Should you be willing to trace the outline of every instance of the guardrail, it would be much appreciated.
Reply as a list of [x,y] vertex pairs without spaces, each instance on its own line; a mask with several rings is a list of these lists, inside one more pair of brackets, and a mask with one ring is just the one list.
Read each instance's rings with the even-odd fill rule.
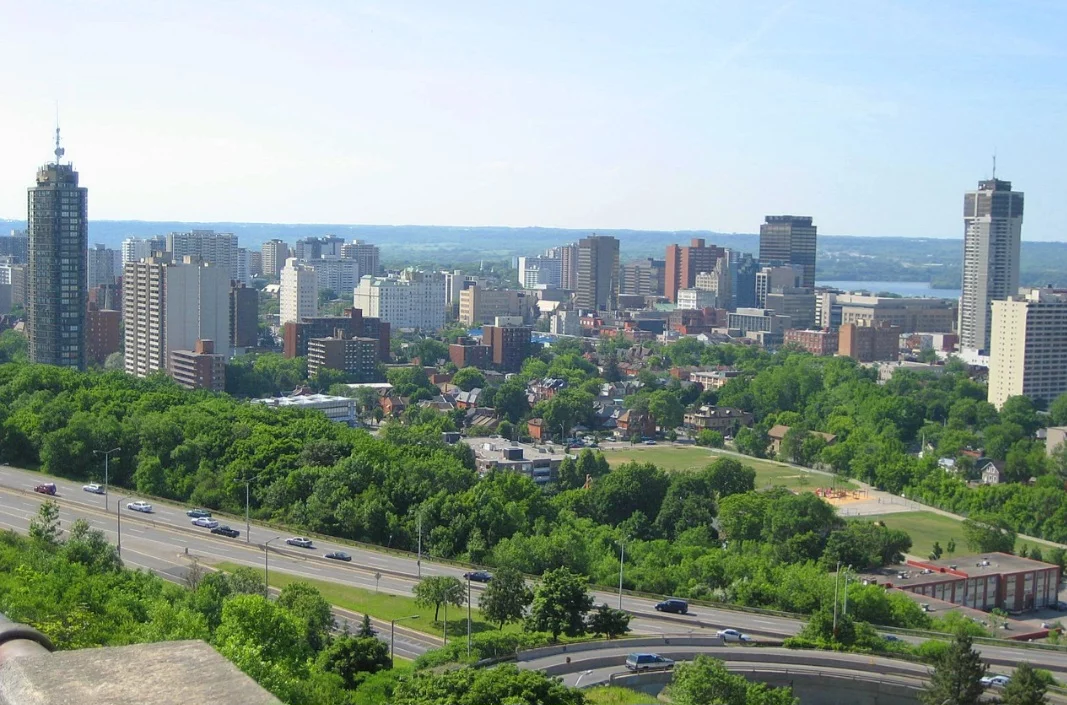
[[716,647],[724,645],[724,640],[717,636],[707,636],[695,637],[687,635],[664,635],[659,637],[651,637],[643,636],[628,638],[624,640],[604,640],[580,642],[535,648],[517,652],[516,657],[519,662],[531,661],[556,655],[577,653],[600,650],[607,648],[655,647],[676,645],[681,646],[697,646]]

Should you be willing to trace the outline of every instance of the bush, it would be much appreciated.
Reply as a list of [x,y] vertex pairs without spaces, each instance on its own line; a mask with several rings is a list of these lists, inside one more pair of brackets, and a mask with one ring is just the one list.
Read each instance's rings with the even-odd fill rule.
[[443,647],[426,652],[415,661],[416,669],[432,668],[451,663],[473,663],[483,659],[513,657],[517,651],[551,644],[552,635],[544,632],[508,632],[492,631],[472,635],[471,657],[467,656],[466,643],[465,639],[458,639]]
[[723,434],[717,431],[705,429],[699,432],[696,437],[696,444],[702,446],[717,448],[722,448],[724,445],[724,438]]

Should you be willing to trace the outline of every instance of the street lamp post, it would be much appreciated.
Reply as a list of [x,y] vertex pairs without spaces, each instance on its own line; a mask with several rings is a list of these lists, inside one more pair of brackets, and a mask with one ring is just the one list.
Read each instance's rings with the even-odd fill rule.
[[265,592],[265,596],[269,598],[269,569],[268,565],[269,547],[270,543],[281,538],[281,536],[276,536],[265,543],[263,547],[264,549],[264,570]]
[[395,625],[398,621],[419,619],[419,615],[412,615],[405,617],[397,618],[390,621],[390,654],[391,666],[395,666],[395,649],[394,645],[395,641]]
[[472,645],[472,635],[471,592],[471,580],[468,572],[467,583],[468,590],[467,601],[468,611],[467,618],[467,655],[470,657]]
[[121,447],[117,447],[107,451],[93,450],[94,455],[103,454],[105,458],[105,476],[104,480],[105,512],[108,511],[108,496],[109,474],[109,456],[113,453],[121,452]]
[[118,500],[116,508],[117,526],[117,553],[121,559],[121,512],[122,502],[123,502],[130,497],[123,497]]
[[418,514],[417,530],[418,532],[418,540],[417,569],[418,577],[421,581],[421,558],[422,536],[422,513],[421,508]]
[[621,552],[620,557],[619,584],[619,609],[622,610],[623,606],[623,583],[624,571],[625,549],[625,543],[626,539],[620,539],[619,543]]
[[249,519],[250,491],[250,480],[246,479],[244,482],[246,486],[246,543],[250,543],[250,523]]

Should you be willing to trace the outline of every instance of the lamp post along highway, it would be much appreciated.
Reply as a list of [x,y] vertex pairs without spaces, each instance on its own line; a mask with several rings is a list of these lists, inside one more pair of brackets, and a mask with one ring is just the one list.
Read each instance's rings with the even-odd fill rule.
[[121,452],[121,447],[117,447],[106,451],[93,450],[94,455],[104,454],[105,460],[104,494],[105,500],[105,512],[108,511],[108,498],[109,476],[109,456],[113,453]]
[[422,514],[421,509],[418,515],[417,531],[418,533],[418,546],[417,569],[418,577],[421,581],[421,558],[422,536]]
[[470,657],[472,645],[472,616],[471,612],[472,608],[471,603],[471,580],[468,572],[467,581],[468,592],[467,599],[467,655]]
[[395,625],[398,621],[419,619],[419,615],[412,615],[405,617],[397,618],[390,621],[390,658],[391,666],[395,666],[395,649],[394,645],[395,641]]
[[244,481],[246,488],[246,543],[250,543],[250,530],[249,509],[250,499],[249,501],[250,493],[250,480],[246,480]]
[[265,596],[269,598],[269,569],[268,565],[269,549],[270,543],[281,538],[281,536],[277,536],[267,541],[264,545],[264,572],[265,592]]
[[623,606],[623,584],[624,572],[625,550],[625,541],[628,539],[622,539],[620,542],[620,558],[619,581],[619,610],[622,610]]
[[117,553],[121,559],[121,514],[122,502],[123,502],[130,497],[123,497],[118,500],[116,508],[117,526]]

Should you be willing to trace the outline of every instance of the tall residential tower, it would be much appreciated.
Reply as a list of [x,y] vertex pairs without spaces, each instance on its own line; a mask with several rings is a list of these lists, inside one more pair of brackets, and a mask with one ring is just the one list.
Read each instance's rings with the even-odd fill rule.
[[960,349],[990,351],[991,305],[993,301],[1004,300],[1018,293],[1021,233],[1023,218],[1024,193],[1012,191],[1011,182],[992,179],[979,182],[978,190],[965,193],[964,205],[965,238],[962,289],[959,312]]
[[27,329],[30,361],[82,369],[86,366],[85,332],[87,304],[87,189],[78,185],[79,176],[70,163],[60,163],[64,153],[56,127],[55,162],[43,166],[37,171],[36,186],[28,189]]
[[574,301],[578,308],[588,310],[614,310],[617,304],[619,289],[619,242],[615,237],[594,235],[587,238],[583,238],[578,242],[576,291]]

